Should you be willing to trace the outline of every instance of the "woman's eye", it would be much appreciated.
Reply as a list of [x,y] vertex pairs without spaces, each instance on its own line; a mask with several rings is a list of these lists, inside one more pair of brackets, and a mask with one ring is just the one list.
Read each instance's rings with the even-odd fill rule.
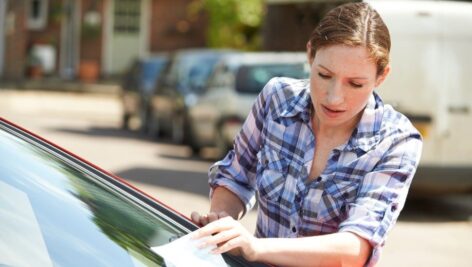
[[331,77],[328,75],[326,75],[322,73],[318,73],[319,76],[323,79],[328,79]]
[[364,86],[362,84],[352,83],[351,81],[350,85],[355,88],[361,88]]

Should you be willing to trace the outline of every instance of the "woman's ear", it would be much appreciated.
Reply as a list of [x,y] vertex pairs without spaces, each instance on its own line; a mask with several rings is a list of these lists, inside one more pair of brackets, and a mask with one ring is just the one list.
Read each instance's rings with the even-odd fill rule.
[[309,65],[311,66],[313,62],[314,55],[312,55],[312,52],[311,43],[309,40],[306,45],[306,49],[308,61]]
[[377,77],[377,79],[375,85],[376,88],[380,86],[384,81],[389,74],[391,69],[390,64],[388,64],[384,69],[383,73]]

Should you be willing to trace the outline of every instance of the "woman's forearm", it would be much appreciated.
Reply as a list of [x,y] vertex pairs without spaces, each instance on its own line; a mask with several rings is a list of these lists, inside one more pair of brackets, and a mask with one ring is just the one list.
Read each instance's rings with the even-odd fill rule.
[[257,250],[255,257],[255,261],[265,262],[279,266],[363,266],[371,253],[371,246],[366,240],[352,233],[346,232],[338,233],[320,236],[297,238],[274,238],[258,239]]
[[232,192],[224,187],[215,187],[211,200],[211,205],[210,212],[214,212],[218,213],[221,212],[225,212],[236,220],[240,219],[243,215],[245,210],[244,204],[242,202],[239,197],[238,197]]

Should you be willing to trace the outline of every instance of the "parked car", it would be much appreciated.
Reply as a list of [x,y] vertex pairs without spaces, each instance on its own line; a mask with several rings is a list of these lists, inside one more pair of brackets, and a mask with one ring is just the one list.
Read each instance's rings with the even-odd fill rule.
[[304,79],[309,77],[306,52],[287,52],[283,53],[267,52],[252,53],[248,52],[223,56],[218,63],[210,80],[206,92],[197,99],[195,104],[189,108],[190,144],[194,152],[198,152],[203,146],[217,146],[219,156],[223,155],[232,145],[233,139],[239,131],[253,104],[258,94],[270,79],[277,76],[282,76],[300,79]]
[[122,89],[122,97],[121,95],[123,111],[122,122],[123,129],[128,129],[131,127],[130,122],[135,119],[139,119],[139,126],[143,131],[147,131],[150,107],[150,100],[158,78],[170,60],[166,54],[157,54],[151,56],[135,60],[128,70],[125,74],[121,85]]
[[225,50],[201,49],[190,49],[177,51],[171,58],[171,62],[162,77],[158,83],[151,102],[151,117],[149,127],[151,135],[158,136],[161,134],[170,137],[173,142],[179,144],[184,143],[186,137],[188,122],[187,110],[193,105],[204,90],[207,84],[208,78],[213,71],[214,66],[222,56],[233,52]]
[[[164,266],[164,259],[149,248],[167,243],[198,228],[185,217],[130,185],[121,179],[99,168],[34,134],[0,118],[0,252],[0,266],[146,266]],[[261,266],[261,264],[249,263],[239,257],[222,255],[228,266]]]

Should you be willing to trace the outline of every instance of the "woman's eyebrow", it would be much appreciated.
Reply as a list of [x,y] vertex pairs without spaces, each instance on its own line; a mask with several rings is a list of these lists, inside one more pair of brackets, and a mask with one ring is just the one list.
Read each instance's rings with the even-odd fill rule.
[[[349,77],[349,79],[363,80],[367,80],[369,78],[365,77]],[[333,74],[334,72],[329,69],[321,64],[318,64],[318,66],[324,69],[330,73]]]

